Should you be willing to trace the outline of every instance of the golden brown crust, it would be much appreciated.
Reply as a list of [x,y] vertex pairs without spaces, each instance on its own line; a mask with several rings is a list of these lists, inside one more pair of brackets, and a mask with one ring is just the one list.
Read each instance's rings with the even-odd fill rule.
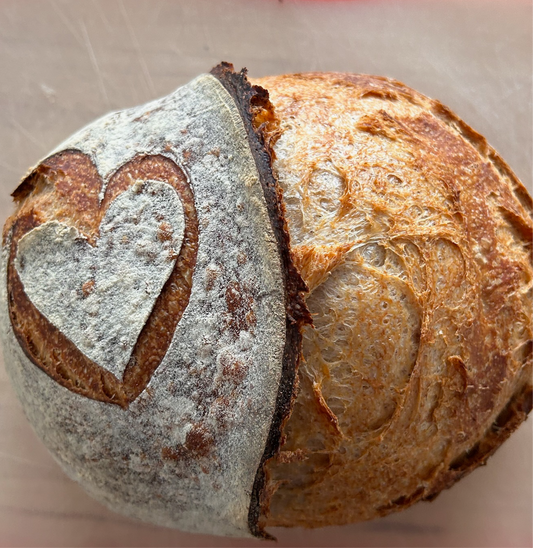
[[286,442],[280,455],[267,466],[273,495],[269,525],[316,527],[370,519],[433,497],[487,459],[527,415],[531,407],[532,326],[532,201],[522,184],[484,139],[444,106],[392,80],[364,75],[305,74],[265,78],[256,82],[268,90],[280,125],[272,139],[275,155],[274,167],[284,192],[295,260],[312,291],[307,301],[317,329],[304,331],[304,362],[300,371],[300,391],[285,431]]
[[[109,182],[102,204],[98,198],[101,186],[101,179],[89,158],[78,151],[64,151],[45,160],[18,188],[13,195],[19,203],[19,210],[6,223],[5,234],[12,233],[8,268],[9,310],[14,332],[29,359],[59,383],[72,391],[90,398],[126,407],[132,401],[145,389],[153,373],[163,358],[189,299],[198,244],[198,225],[192,193],[184,174],[174,162],[162,156],[144,156],[136,158],[119,169]],[[141,332],[121,380],[89,359],[56,327],[39,311],[26,295],[14,264],[18,242],[30,230],[50,220],[59,220],[75,227],[86,236],[93,245],[98,237],[99,226],[107,208],[114,199],[137,181],[149,179],[162,180],[173,186],[181,198],[186,219],[184,242],[174,268],[155,304],[153,310]],[[168,238],[168,228],[162,222],[160,239]],[[88,281],[82,288],[85,295],[91,291],[91,285]]]

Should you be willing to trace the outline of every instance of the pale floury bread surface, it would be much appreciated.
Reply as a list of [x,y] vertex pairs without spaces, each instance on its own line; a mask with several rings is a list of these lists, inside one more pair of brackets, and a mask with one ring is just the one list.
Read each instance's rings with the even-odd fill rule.
[[407,506],[420,499],[430,499],[484,461],[524,419],[531,407],[531,230],[531,199],[524,187],[486,141],[440,103],[433,101],[397,82],[377,77],[335,74],[308,74],[265,78],[253,81],[269,91],[279,125],[270,129],[275,158],[273,166],[282,187],[294,258],[311,290],[307,301],[316,329],[305,328],[299,390],[280,456],[268,465],[273,494],[268,524],[320,526],[370,519]]

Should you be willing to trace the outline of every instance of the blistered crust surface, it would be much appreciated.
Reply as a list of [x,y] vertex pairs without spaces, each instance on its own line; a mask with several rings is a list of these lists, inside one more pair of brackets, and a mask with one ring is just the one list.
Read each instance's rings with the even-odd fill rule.
[[[250,535],[248,516],[252,487],[270,429],[280,379],[286,327],[284,282],[276,243],[244,127],[233,100],[215,78],[204,75],[168,97],[145,106],[107,116],[78,133],[58,148],[50,163],[69,165],[71,155],[79,168],[90,174],[95,166],[102,183],[96,199],[105,204],[107,188],[114,183],[123,166],[132,164],[139,174],[145,157],[153,164],[175,163],[185,172],[194,198],[195,213],[188,210],[187,218],[197,217],[198,245],[188,303],[175,330],[167,352],[140,394],[134,394],[121,406],[92,399],[59,384],[30,361],[11,329],[7,304],[12,295],[2,295],[2,330],[7,368],[33,427],[68,473],[98,499],[131,516],[190,531],[241,536]],[[6,275],[15,223],[8,226],[3,249],[2,291],[6,292]],[[86,224],[83,211],[65,216],[80,229]],[[60,168],[53,167],[54,177],[65,177]],[[21,195],[33,191],[23,185],[17,192]],[[193,244],[185,239],[182,248]]]
[[266,78],[255,81],[268,90],[280,127],[271,137],[275,154],[274,170],[283,189],[295,261],[311,290],[308,303],[316,329],[304,330],[304,362],[300,369],[300,391],[285,432],[288,437],[279,457],[270,462],[271,489],[277,489],[271,504],[270,525],[322,526],[370,519],[432,497],[484,461],[523,420],[531,408],[532,290],[531,242],[532,238],[531,197],[488,143],[446,108],[397,82],[373,76],[307,74]]

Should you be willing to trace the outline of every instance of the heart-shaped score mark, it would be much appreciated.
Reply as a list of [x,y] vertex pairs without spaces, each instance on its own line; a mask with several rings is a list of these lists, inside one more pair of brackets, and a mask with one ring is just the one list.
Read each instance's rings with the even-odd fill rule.
[[139,395],[166,353],[176,326],[189,300],[198,239],[198,227],[191,190],[181,169],[173,161],[161,156],[149,156],[135,159],[121,168],[110,181],[102,204],[97,201],[102,182],[89,158],[79,152],[65,151],[46,160],[18,190],[14,198],[24,198],[14,226],[8,272],[10,292],[10,315],[15,333],[28,357],[57,381],[71,390],[89,397],[126,406]]
[[176,191],[168,184],[155,181],[137,183],[119,195],[109,206],[100,225],[98,241],[94,247],[73,227],[52,220],[27,233],[19,242],[15,265],[27,296],[44,316],[94,362],[121,379],[141,330],[150,314],[163,286],[172,271],[182,243],[184,227],[184,213]]

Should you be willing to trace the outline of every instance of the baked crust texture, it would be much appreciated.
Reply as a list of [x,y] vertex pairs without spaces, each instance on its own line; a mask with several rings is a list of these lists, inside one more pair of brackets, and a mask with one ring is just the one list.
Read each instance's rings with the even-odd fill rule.
[[[283,261],[278,228],[273,227],[270,210],[280,206],[265,196],[261,174],[251,150],[250,137],[236,102],[216,77],[204,74],[167,97],[139,107],[107,115],[73,135],[35,169],[14,193],[18,208],[4,228],[1,279],[0,319],[6,367],[30,423],[65,471],[95,497],[117,511],[139,519],[195,532],[248,537],[264,535],[256,507],[264,482],[257,483],[280,402],[279,390],[285,366],[295,371],[301,346],[285,361],[288,332],[288,302],[295,304],[297,295],[287,298],[287,264],[291,262]],[[99,365],[81,351],[87,315],[90,321],[144,322],[146,317],[121,317],[108,286],[121,284],[129,276],[138,281],[141,266],[147,289],[153,273],[163,287],[150,292],[154,305],[131,350],[131,358],[122,372],[100,359],[112,343],[105,337],[92,339]],[[53,282],[55,302],[50,305],[41,288],[65,273],[62,257],[86,272],[76,280],[77,288],[61,292],[61,283]],[[132,294],[145,307],[142,282]],[[100,291],[97,308],[83,304]],[[168,279],[162,281],[161,260],[167,261]],[[70,328],[70,340],[60,322],[71,322]],[[305,287],[296,271],[292,283]],[[97,275],[109,267],[109,280]],[[66,303],[63,314],[57,304],[59,299]],[[284,397],[290,404],[293,385]],[[284,402],[283,418],[289,410]]]
[[311,291],[307,301],[315,327],[304,329],[304,360],[299,373],[300,388],[280,454],[268,463],[269,485],[273,494],[268,525],[316,527],[372,519],[406,507],[421,499],[430,499],[484,462],[524,419],[531,408],[532,326],[532,200],[522,184],[487,142],[446,107],[393,80],[371,76],[339,74],[302,74],[263,78],[253,81],[268,90],[278,123],[272,126],[273,168],[283,190],[294,259]]

